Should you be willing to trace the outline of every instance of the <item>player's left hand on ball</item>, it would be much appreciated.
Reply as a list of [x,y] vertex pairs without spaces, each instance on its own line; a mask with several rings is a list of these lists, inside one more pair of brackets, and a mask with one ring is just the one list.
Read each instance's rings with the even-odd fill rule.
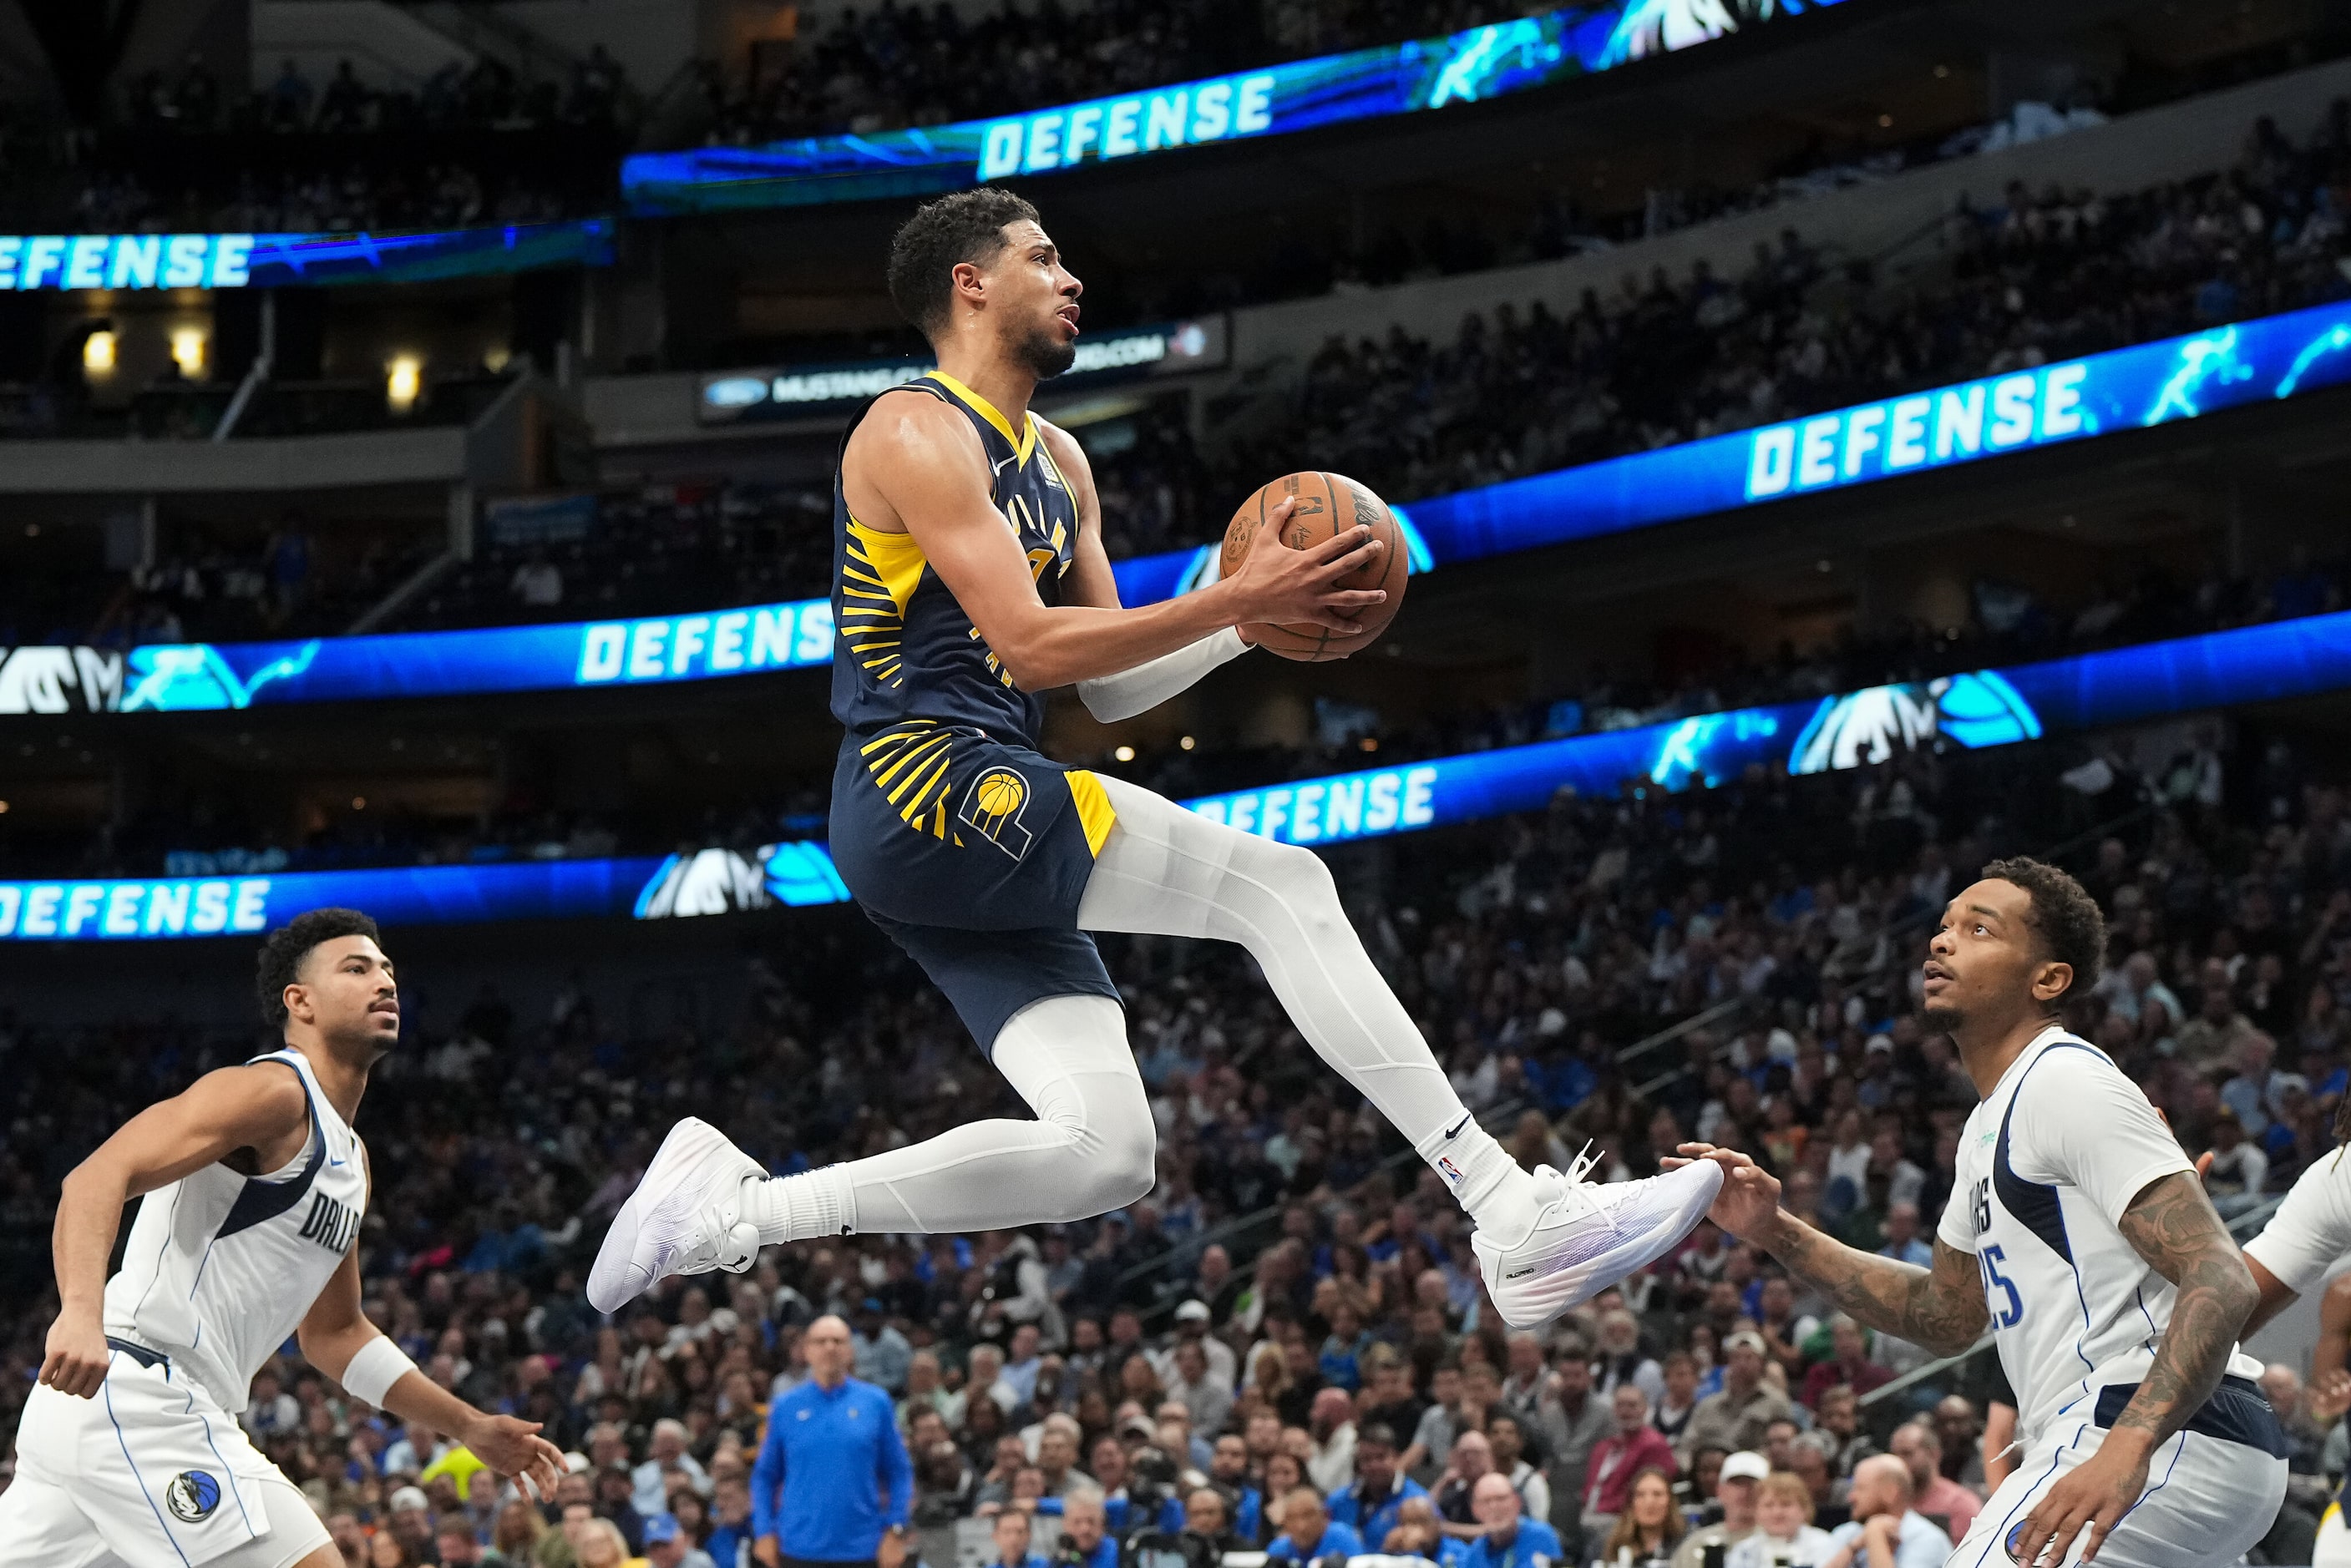
[[538,1436],[541,1424],[527,1422],[509,1416],[484,1416],[465,1437],[465,1446],[495,1471],[525,1483],[527,1491],[535,1487],[538,1501],[551,1500],[557,1483],[564,1472],[563,1454],[550,1442]]
[[2015,1563],[2027,1568],[2042,1563],[2062,1564],[2077,1536],[2086,1530],[2080,1562],[2091,1563],[2111,1531],[2145,1492],[2149,1469],[2147,1456],[2121,1432],[2110,1432],[2101,1449],[2058,1480],[2027,1517],[2012,1554]]

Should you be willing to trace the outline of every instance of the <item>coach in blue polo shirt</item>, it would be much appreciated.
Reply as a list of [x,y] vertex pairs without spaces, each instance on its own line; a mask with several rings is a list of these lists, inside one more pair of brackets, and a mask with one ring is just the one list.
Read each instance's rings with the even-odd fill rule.
[[1322,1499],[1310,1488],[1301,1487],[1286,1496],[1283,1517],[1284,1533],[1268,1544],[1266,1554],[1269,1562],[1314,1563],[1331,1555],[1352,1556],[1364,1552],[1364,1542],[1351,1527],[1332,1522]]
[[828,1314],[810,1323],[801,1340],[811,1376],[770,1406],[766,1434],[751,1477],[755,1552],[762,1563],[790,1564],[876,1564],[878,1568],[900,1568],[904,1556],[914,1474],[885,1391],[848,1376],[853,1355],[849,1329],[841,1318]]
[[1506,1476],[1490,1470],[1474,1485],[1471,1498],[1472,1512],[1483,1529],[1458,1561],[1459,1568],[1563,1568],[1562,1544],[1556,1532],[1547,1522],[1523,1518],[1520,1499]]

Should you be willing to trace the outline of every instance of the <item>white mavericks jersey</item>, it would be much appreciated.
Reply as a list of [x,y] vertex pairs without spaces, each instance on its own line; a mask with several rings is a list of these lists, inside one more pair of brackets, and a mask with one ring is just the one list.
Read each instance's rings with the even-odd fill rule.
[[278,1170],[250,1179],[215,1162],[146,1195],[133,1225],[121,1267],[106,1286],[103,1320],[108,1335],[162,1355],[187,1373],[229,1413],[245,1409],[255,1373],[293,1334],[355,1241],[368,1189],[360,1141],[324,1095],[307,1059],[290,1048],[254,1059],[284,1064],[298,1075],[308,1101],[311,1131],[301,1151]]
[[[2117,1228],[2130,1203],[2153,1180],[2194,1168],[2149,1102],[2104,1053],[2053,1023],[2030,1043],[1970,1116],[1961,1134],[1955,1185],[1937,1233],[1946,1244],[1978,1257],[2001,1364],[2019,1401],[2020,1434],[2030,1446],[2061,1417],[2106,1426],[2129,1397],[2121,1389],[2101,1400],[2102,1390],[2139,1382],[2169,1321],[2175,1288],[2139,1256]],[[2227,1371],[2237,1377],[2259,1378],[2260,1365],[2236,1348]]]
[[2296,1181],[2262,1231],[2245,1245],[2245,1251],[2290,1290],[2304,1295],[2325,1279],[2333,1264],[2351,1251],[2351,1160],[2342,1149],[2317,1158]]

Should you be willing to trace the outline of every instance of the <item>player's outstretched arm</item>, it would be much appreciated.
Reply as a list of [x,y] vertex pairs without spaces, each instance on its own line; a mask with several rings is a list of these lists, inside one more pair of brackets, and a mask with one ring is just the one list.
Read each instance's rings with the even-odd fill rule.
[[[1098,722],[1113,723],[1146,711],[1193,686],[1207,674],[1246,651],[1250,642],[1238,628],[1228,628],[1124,670],[1081,680],[1076,685],[1081,701]],[[1070,487],[1079,521],[1071,567],[1061,585],[1063,603],[1111,609],[1123,608],[1113,566],[1102,543],[1101,504],[1088,459],[1077,440],[1048,421],[1038,420],[1040,437]],[[1283,504],[1275,513],[1277,527],[1292,504]]]
[[208,1073],[178,1096],[160,1102],[135,1116],[65,1178],[53,1227],[54,1262],[61,1305],[47,1339],[39,1381],[78,1397],[93,1397],[105,1378],[110,1355],[103,1329],[103,1296],[108,1266],[126,1202],[247,1147],[266,1166],[285,1157],[285,1145],[308,1130],[307,1097],[298,1077],[277,1067],[248,1064]]
[[2089,1563],[2112,1529],[2145,1493],[2153,1449],[2179,1429],[2217,1388],[2245,1323],[2261,1297],[2245,1262],[2194,1174],[2183,1171],[2159,1177],[2137,1194],[2119,1220],[2118,1231],[2146,1262],[2176,1287],[2171,1316],[2137,1391],[2111,1425],[2097,1451],[2054,1484],[2027,1518],[2014,1555],[2017,1563],[2062,1562],[2076,1534],[2089,1531],[2081,1562]]
[[1709,1215],[1719,1228],[1771,1253],[1796,1277],[1863,1325],[1896,1335],[1940,1355],[1957,1355],[1973,1345],[1987,1326],[1988,1313],[1976,1259],[1937,1239],[1932,1267],[1922,1268],[1846,1246],[1780,1208],[1781,1183],[1743,1154],[1698,1142],[1680,1145],[1681,1158],[1663,1161],[1669,1169],[1706,1158],[1724,1167],[1724,1182]]
[[364,1314],[361,1299],[357,1247],[346,1256],[298,1329],[298,1341],[305,1358],[359,1398],[460,1442],[500,1476],[518,1479],[541,1500],[551,1498],[564,1464],[560,1451],[539,1435],[541,1425],[481,1411],[429,1379]]
[[1345,633],[1360,629],[1353,617],[1385,598],[1383,590],[1339,590],[1334,582],[1375,559],[1383,546],[1365,527],[1347,531],[1308,550],[1290,550],[1268,527],[1233,577],[1160,604],[1131,609],[1077,603],[1047,607],[1037,591],[1033,566],[991,496],[991,476],[984,450],[964,417],[930,398],[886,397],[854,431],[842,459],[842,485],[853,516],[869,527],[907,532],[1019,687],[1031,692],[1124,671],[1238,624],[1263,621],[1317,625]]

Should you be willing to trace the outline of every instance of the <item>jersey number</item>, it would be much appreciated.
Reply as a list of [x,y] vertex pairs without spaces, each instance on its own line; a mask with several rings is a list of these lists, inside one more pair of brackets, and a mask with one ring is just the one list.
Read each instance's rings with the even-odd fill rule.
[[[2020,1295],[2013,1282],[2001,1272],[1999,1265],[2005,1261],[2003,1249],[1996,1244],[1980,1248],[1979,1257],[1985,1278],[1988,1305],[1995,1328],[2012,1328],[2021,1322],[2023,1311]],[[1999,1303],[1996,1293],[2005,1293],[2007,1305],[2003,1311]]]

